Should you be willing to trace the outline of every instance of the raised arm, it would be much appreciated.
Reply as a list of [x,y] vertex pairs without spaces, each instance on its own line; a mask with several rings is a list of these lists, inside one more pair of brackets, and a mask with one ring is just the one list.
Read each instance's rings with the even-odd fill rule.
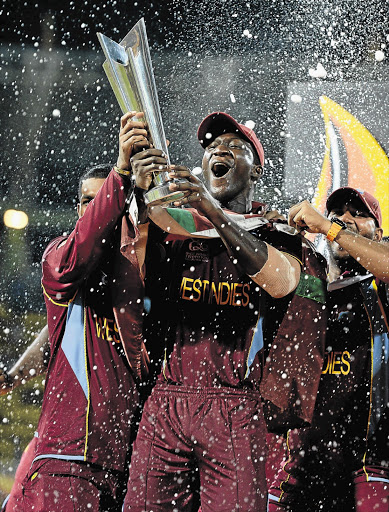
[[118,165],[110,173],[93,199],[89,203],[78,220],[74,229],[67,239],[62,238],[54,240],[45,251],[42,262],[43,268],[43,276],[42,283],[46,293],[52,298],[58,301],[71,299],[79,285],[94,269],[105,251],[113,231],[125,209],[127,196],[132,186],[129,160],[134,152],[148,146],[147,133],[143,123],[134,118],[136,112],[129,112],[121,118],[121,128],[119,138],[119,152]]
[[[361,265],[375,276],[385,283],[389,283],[389,244],[379,242],[383,231],[377,230],[376,239],[370,239],[350,229],[343,229],[336,235],[336,242],[344,249]],[[331,220],[319,213],[308,201],[304,201],[292,207],[289,212],[289,224],[298,229],[304,229],[312,233],[318,233],[327,234],[331,226]]]

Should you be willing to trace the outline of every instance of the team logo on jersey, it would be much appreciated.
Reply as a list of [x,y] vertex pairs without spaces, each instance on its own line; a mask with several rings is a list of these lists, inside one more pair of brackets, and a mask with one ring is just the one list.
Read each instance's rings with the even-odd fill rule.
[[191,241],[189,244],[189,250],[192,251],[196,251],[207,252],[208,250],[208,245],[206,242],[199,240],[195,240],[197,241]]
[[189,251],[186,252],[186,260],[193,261],[209,262],[208,250],[209,246],[205,241],[201,240],[194,240],[189,243],[188,247]]

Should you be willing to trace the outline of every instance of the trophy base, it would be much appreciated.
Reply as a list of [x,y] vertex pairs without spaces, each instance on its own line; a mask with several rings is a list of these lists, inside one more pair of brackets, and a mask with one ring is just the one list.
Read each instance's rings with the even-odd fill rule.
[[154,187],[144,194],[144,198],[146,205],[151,206],[166,205],[173,202],[181,199],[187,195],[185,192],[177,191],[171,191],[169,188],[169,183],[165,183]]

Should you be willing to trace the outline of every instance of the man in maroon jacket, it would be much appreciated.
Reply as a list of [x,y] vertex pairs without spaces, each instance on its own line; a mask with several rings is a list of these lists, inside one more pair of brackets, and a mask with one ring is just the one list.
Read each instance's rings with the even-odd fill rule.
[[389,377],[389,247],[381,242],[382,232],[382,216],[379,201],[366,191],[349,187],[343,187],[334,191],[327,200],[328,218],[322,215],[307,201],[295,205],[289,212],[289,224],[313,233],[320,233],[327,236],[327,253],[329,258],[327,307],[329,311],[326,346],[327,355],[323,369],[312,423],[310,427],[289,431],[286,457],[270,489],[269,512],[289,512],[309,511],[338,512],[352,510],[356,512],[387,512],[389,508]]
[[[59,237],[52,241],[44,252],[42,285],[46,303],[51,355],[49,362],[41,415],[36,435],[37,439],[33,464],[23,483],[23,504],[19,509],[27,511],[120,511],[122,506],[128,453],[131,442],[134,415],[138,406],[138,392],[135,385],[136,372],[127,358],[121,342],[122,338],[114,311],[114,259],[120,239],[120,226],[126,207],[127,196],[133,188],[130,171],[121,167],[137,150],[149,146],[143,124],[131,112],[122,117],[117,167],[111,170],[105,166],[92,168],[81,177],[78,210],[79,218],[73,231],[68,237]],[[127,275],[128,286],[133,287],[135,282],[143,288],[138,264],[132,275]],[[134,226],[134,241],[137,232]]]
[[[147,268],[146,288],[151,294],[151,311],[145,322],[146,344],[153,343],[166,347],[162,371],[144,410],[131,462],[129,484],[124,506],[124,511],[196,511],[200,494],[202,512],[235,510],[265,512],[267,504],[265,475],[266,431],[259,385],[262,376],[264,356],[278,333],[278,342],[310,344],[309,329],[314,327],[316,337],[319,324],[314,324],[307,301],[304,314],[311,319],[310,326],[298,319],[293,331],[292,326],[302,309],[296,308],[290,322],[286,312],[298,293],[292,294],[315,256],[307,263],[301,238],[279,230],[263,218],[264,206],[253,201],[255,183],[261,177],[264,160],[263,147],[254,132],[225,113],[213,113],[201,123],[198,134],[204,150],[203,166],[205,185],[188,170],[175,169],[171,176],[187,180],[169,185],[171,189],[185,191],[186,197],[179,204],[190,204],[194,209],[172,209],[173,218],[187,218],[189,228],[194,218],[219,236],[203,239],[196,228],[192,236],[158,244],[149,237]],[[144,160],[159,157],[158,163],[167,164],[156,149],[136,154],[131,160],[134,169]],[[152,221],[158,222],[164,213],[151,210]],[[293,382],[286,373],[282,383]],[[322,312],[322,303],[313,310]],[[277,398],[288,396],[286,391]],[[290,355],[296,357],[296,349]],[[299,361],[301,369],[305,361]]]

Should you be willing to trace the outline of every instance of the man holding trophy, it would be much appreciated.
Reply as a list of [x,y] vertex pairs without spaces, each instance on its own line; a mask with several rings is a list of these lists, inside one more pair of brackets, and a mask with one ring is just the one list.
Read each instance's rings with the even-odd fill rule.
[[[135,383],[140,376],[140,365],[138,370],[138,357],[141,353],[141,326],[137,319],[141,317],[143,307],[122,302],[123,294],[115,283],[121,278],[120,283],[131,289],[132,296],[142,297],[143,283],[138,266],[121,261],[119,227],[125,220],[128,193],[133,189],[130,173],[102,165],[90,169],[81,176],[77,220],[75,228],[68,237],[62,236],[51,241],[44,253],[42,261],[42,285],[46,304],[50,346],[50,354],[41,414],[35,436],[35,446],[31,466],[22,484],[22,495],[16,506],[18,510],[42,512],[75,510],[82,511],[121,512],[127,476],[128,452],[134,433],[135,417],[139,401],[138,390]],[[131,112],[122,122],[125,126],[125,137],[121,139],[119,162],[122,155],[127,159],[144,145],[148,146],[142,125]],[[122,320],[128,313],[132,319],[132,331],[122,331]],[[128,241],[137,249],[138,232],[131,223],[133,236]]]
[[[169,184],[170,190],[184,192],[184,197],[176,201],[176,206],[190,204],[194,210],[166,210],[159,207],[150,208],[152,227],[156,224],[163,228],[167,211],[179,222],[180,212],[194,217],[196,224],[208,228],[194,234],[174,236],[174,222],[165,228],[169,235],[158,254],[164,254],[155,262],[146,259],[146,291],[151,297],[151,311],[145,323],[146,344],[149,348],[164,342],[166,347],[162,371],[144,410],[132,456],[129,481],[124,510],[149,511],[175,510],[182,511],[196,510],[200,502],[203,511],[252,510],[265,511],[267,502],[265,474],[266,432],[259,387],[264,357],[286,315],[297,311],[291,299],[303,271],[307,272],[307,257],[312,259],[318,275],[322,269],[321,261],[301,247],[301,237],[284,233],[263,218],[263,205],[253,202],[254,185],[262,172],[264,156],[262,147],[254,132],[224,113],[213,113],[202,121],[198,133],[200,141],[205,148],[203,167],[205,185],[187,169],[172,169],[169,177],[183,180]],[[130,159],[139,187],[147,188],[151,165],[156,170],[162,166],[163,151],[153,149],[139,152]],[[300,318],[300,335],[305,332],[307,337],[313,319],[308,312],[305,320]],[[150,226],[149,251],[155,243]],[[205,233],[209,227],[215,232],[208,237]],[[299,337],[296,328],[294,339]]]
[[[220,111],[206,117],[199,126],[198,138],[205,151],[202,164],[205,184],[184,167],[170,165],[144,28],[140,21],[119,45],[99,35],[108,59],[104,66],[125,115],[121,119],[118,162],[114,170],[89,174],[82,179],[79,219],[71,236],[54,240],[45,251],[43,262],[43,283],[48,313],[51,353],[33,464],[23,483],[23,510],[94,510],[116,512],[122,509],[123,485],[138,395],[135,384],[147,367],[142,341],[145,245],[148,237],[146,290],[151,299],[151,310],[143,326],[149,349],[164,347],[162,371],[144,409],[132,458],[124,510],[147,511],[206,511],[266,511],[267,499],[265,471],[266,429],[262,403],[264,398],[270,426],[280,430],[309,422],[316,394],[322,359],[323,321],[321,283],[325,278],[323,262],[300,238],[264,218],[264,205],[253,201],[255,185],[263,172],[264,152],[256,133]],[[139,211],[126,207],[129,191],[137,199]],[[190,205],[192,209],[160,207],[172,203],[177,207]],[[309,370],[303,362],[310,353]]]
[[[144,409],[131,461],[130,474],[124,511],[196,511],[201,503],[202,511],[265,511],[267,506],[265,470],[266,450],[266,428],[262,406],[264,397],[273,428],[284,429],[309,422],[313,407],[311,396],[315,397],[323,354],[324,316],[322,309],[325,274],[323,262],[300,238],[264,218],[264,205],[253,201],[255,185],[263,172],[264,152],[256,133],[226,114],[217,112],[206,117],[199,126],[198,137],[205,151],[202,165],[205,184],[184,167],[170,166],[144,27],[142,19],[119,45],[99,33],[99,38],[107,58],[104,67],[122,109],[143,111],[151,147],[120,163],[121,170],[134,175],[143,234],[149,231],[146,255],[146,293],[151,299],[151,310],[145,321],[144,332],[148,349],[164,347],[162,370]],[[311,374],[302,360],[296,368],[287,367],[295,359],[306,358],[309,351]],[[173,202],[177,207],[189,205],[193,208],[161,208]],[[263,362],[266,355],[271,363],[264,367]]]

